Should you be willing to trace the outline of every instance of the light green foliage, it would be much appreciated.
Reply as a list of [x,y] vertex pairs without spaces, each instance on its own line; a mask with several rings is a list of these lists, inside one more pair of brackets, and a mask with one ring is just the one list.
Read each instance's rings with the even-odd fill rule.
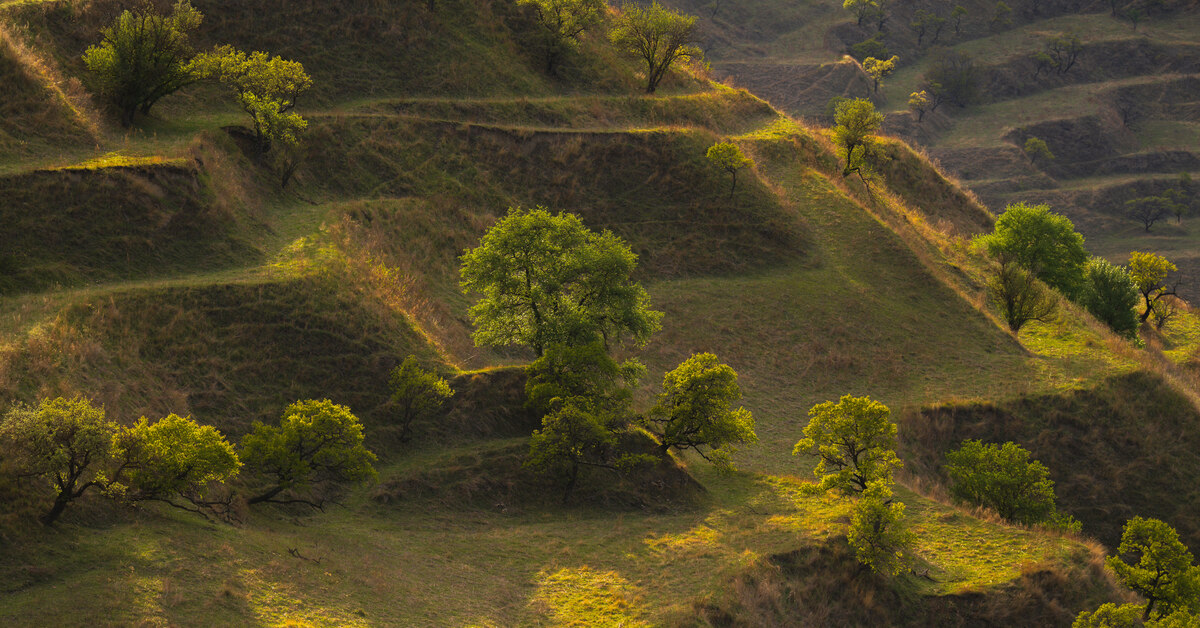
[[298,492],[320,484],[368,481],[376,475],[372,463],[377,459],[363,444],[364,436],[362,423],[346,406],[335,404],[328,399],[299,401],[288,406],[278,426],[269,426],[255,422],[251,433],[243,438],[241,457],[247,468],[266,481],[264,490],[249,499],[249,503],[289,501],[300,502],[320,507],[323,501],[309,497],[297,496],[286,500],[277,497],[285,491]]
[[851,12],[855,17],[859,26],[861,26],[864,20],[872,17],[880,10],[879,3],[875,0],[844,0],[843,4],[843,8]]
[[1155,303],[1169,296],[1175,296],[1178,282],[1168,287],[1166,283],[1169,273],[1179,270],[1174,264],[1162,256],[1152,253],[1132,251],[1128,265],[1128,273],[1138,292],[1142,295],[1145,309],[1140,316],[1140,320],[1146,321],[1153,311]]
[[1147,602],[1143,617],[1147,619],[1153,617],[1161,618],[1181,609],[1195,609],[1200,606],[1200,568],[1192,564],[1193,556],[1179,539],[1175,530],[1163,521],[1148,518],[1134,517],[1126,523],[1117,555],[1108,557],[1105,561],[1124,585],[1146,598]]
[[1058,74],[1065,74],[1073,67],[1083,49],[1082,43],[1077,35],[1071,34],[1064,34],[1050,38],[1046,45],[1044,54],[1050,57],[1052,61],[1052,66]]
[[907,571],[911,562],[911,549],[915,543],[915,536],[908,527],[905,518],[905,504],[892,500],[893,494],[888,481],[878,480],[870,483],[854,507],[847,533],[847,541],[856,554],[858,561],[880,575],[891,577]]
[[754,163],[752,159],[748,158],[737,145],[731,142],[718,142],[708,148],[705,155],[713,165],[731,174],[732,178],[730,193],[731,199],[736,188],[737,172],[743,167],[753,167]]
[[986,443],[977,440],[967,440],[958,449],[947,453],[946,471],[951,481],[950,494],[961,501],[991,508],[1005,519],[1029,525],[1042,524],[1078,532],[1080,524],[1069,516],[1058,513],[1055,504],[1054,483],[1049,477],[1049,470],[1039,461],[1031,460],[1029,451],[1012,442],[1002,444]]
[[219,47],[212,52],[198,55],[195,61],[196,71],[203,77],[217,80],[231,89],[243,110],[251,118],[261,151],[266,152],[274,141],[285,145],[298,143],[298,135],[307,125],[306,121],[293,111],[298,97],[312,86],[312,80],[306,73],[301,63],[284,59],[278,56],[272,57],[266,52],[257,51],[249,54],[226,45]]
[[696,17],[676,13],[654,1],[649,7],[629,4],[623,6],[610,34],[612,42],[620,49],[642,60],[646,65],[647,93],[653,93],[674,62],[681,59],[695,59],[702,56],[702,52],[696,45]]
[[843,170],[843,176],[848,176],[855,171],[861,173],[865,165],[865,156],[868,148],[869,136],[882,125],[884,114],[876,112],[873,104],[869,99],[856,98],[839,102],[836,109],[835,120],[836,125],[833,131],[834,140],[844,153],[846,164]]
[[663,388],[654,407],[646,415],[646,425],[658,436],[663,452],[672,447],[678,450],[692,449],[721,470],[732,470],[730,455],[736,451],[734,445],[757,443],[752,415],[748,409],[730,407],[742,398],[736,372],[730,366],[718,362],[716,356],[710,353],[700,353],[692,356],[677,367],[664,375]]
[[920,90],[911,93],[907,102],[908,108],[918,115],[918,122],[922,121],[925,114],[931,103],[928,92],[924,90]]
[[1026,154],[1035,162],[1039,160],[1046,161],[1050,161],[1055,159],[1055,157],[1044,140],[1036,137],[1029,137],[1024,144],[1023,149]]
[[540,44],[546,65],[545,69],[548,74],[553,74],[557,65],[565,53],[574,48],[583,32],[598,23],[606,5],[600,0],[518,0],[517,5],[528,7],[532,10],[540,27],[541,40]]
[[862,61],[862,67],[866,74],[872,78],[874,85],[874,90],[877,94],[883,79],[891,74],[895,71],[898,60],[898,56],[893,55],[890,59],[884,60],[878,59],[874,57],[868,57]]
[[999,311],[1013,333],[1018,333],[1029,321],[1049,322],[1057,312],[1058,301],[1056,296],[1041,284],[1032,273],[1013,261],[1011,257],[1003,253],[988,282],[987,289],[989,300]]
[[529,209],[514,208],[484,235],[479,246],[462,255],[461,284],[464,291],[482,295],[468,311],[476,327],[473,337],[477,345],[528,345],[541,357],[549,344],[581,345],[602,340],[606,347],[621,340],[622,334],[629,333],[637,344],[644,344],[659,326],[663,314],[649,309],[649,295],[632,277],[637,258],[622,239],[607,231],[598,234],[586,228],[577,216],[569,213],[552,214],[544,208]]
[[54,522],[69,503],[81,497],[91,488],[104,486],[103,467],[108,463],[117,426],[106,419],[104,410],[81,397],[67,398],[42,399],[35,407],[19,405],[8,411],[0,420],[0,446],[22,474],[32,475],[48,485],[55,492],[55,500],[50,510],[41,516],[42,523],[49,525]]
[[1112,603],[1108,603],[1101,606],[1094,611],[1084,611],[1072,622],[1072,628],[1140,628],[1145,625],[1142,620],[1144,612],[1144,605],[1132,604],[1117,605]]
[[634,358],[619,364],[612,359],[600,341],[577,346],[550,345],[543,356],[529,365],[526,386],[527,406],[542,414],[550,412],[567,400],[599,415],[605,423],[621,418],[628,410],[632,397],[631,390],[645,372],[645,367]]
[[917,43],[918,47],[922,46],[926,34],[932,31],[931,45],[936,44],[947,21],[946,18],[940,16],[933,12],[922,9],[918,9],[915,14],[914,19],[909,25],[916,31],[918,38]]
[[1048,205],[1028,205],[1021,203],[1009,206],[998,219],[993,233],[976,239],[993,257],[1008,256],[1011,260],[1033,273],[1040,279],[1070,297],[1074,296],[1082,286],[1085,267],[1089,257],[1084,246],[1083,236],[1078,233],[1069,219],[1051,211]]
[[890,486],[894,471],[903,465],[895,453],[897,438],[897,426],[890,419],[890,411],[886,406],[867,397],[854,397],[846,394],[836,403],[829,401],[813,406],[809,412],[810,421],[804,429],[804,437],[794,446],[793,455],[814,454],[820,458],[813,472],[819,480],[812,492],[824,492],[832,489],[848,495],[863,493],[872,482],[881,482]]
[[213,485],[226,482],[238,474],[241,464],[232,446],[213,426],[201,426],[189,418],[172,414],[153,423],[143,417],[135,424],[121,431],[114,440],[116,457],[120,464],[107,491],[110,495],[130,501],[162,501],[181,508],[193,510],[177,501],[182,498],[197,508],[213,507],[221,503],[208,499]]
[[92,87],[111,101],[121,114],[122,125],[129,126],[138,112],[146,114],[157,101],[195,81],[196,77],[189,59],[192,55],[187,35],[199,26],[203,16],[186,0],[179,0],[169,17],[158,15],[145,8],[136,12],[123,11],[109,27],[103,29],[101,43],[88,47],[83,56]]
[[608,461],[617,443],[615,435],[600,416],[586,408],[587,401],[580,403],[573,399],[565,399],[557,409],[543,417],[541,429],[534,432],[530,442],[530,451],[525,465],[544,473],[565,476],[566,480],[562,501],[567,502],[575,486],[582,467],[593,467],[612,468]]
[[1138,324],[1137,316],[1133,309],[1138,305],[1139,295],[1132,279],[1124,268],[1112,264],[1101,258],[1092,258],[1087,266],[1085,286],[1080,295],[1079,303],[1099,320],[1109,326],[1116,333],[1129,337],[1135,336]]
[[411,437],[412,423],[419,418],[430,415],[439,410],[454,393],[447,381],[433,372],[421,368],[415,357],[409,354],[400,365],[393,369],[389,377],[390,398],[398,410],[398,422],[402,429],[400,439],[405,442]]

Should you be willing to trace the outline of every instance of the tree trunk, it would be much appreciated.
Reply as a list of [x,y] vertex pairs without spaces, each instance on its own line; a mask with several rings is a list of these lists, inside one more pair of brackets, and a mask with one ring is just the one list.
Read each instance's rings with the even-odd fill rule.
[[732,173],[732,182],[730,191],[729,195],[729,199],[732,200],[736,186],[737,176],[737,172],[735,169]]
[[62,513],[71,500],[67,492],[60,492],[56,498],[53,507],[47,513],[43,514],[40,518],[41,523],[46,526],[52,525]]
[[279,485],[247,500],[248,504],[260,503],[268,501],[283,491],[285,487]]

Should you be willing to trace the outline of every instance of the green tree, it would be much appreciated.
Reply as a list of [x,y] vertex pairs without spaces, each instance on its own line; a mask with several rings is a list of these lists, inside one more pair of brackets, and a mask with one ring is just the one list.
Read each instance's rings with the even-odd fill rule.
[[894,72],[898,61],[898,56],[892,56],[890,59],[882,60],[872,57],[868,57],[862,61],[862,66],[866,74],[872,78],[875,93],[878,93],[882,80]]
[[793,455],[812,454],[820,458],[813,472],[819,480],[812,492],[823,492],[833,489],[848,495],[863,493],[872,482],[881,481],[890,486],[894,471],[902,465],[895,452],[897,440],[897,426],[890,419],[890,411],[886,406],[867,397],[854,397],[846,394],[836,403],[829,401],[813,406],[809,412],[810,421],[804,429],[804,437],[794,446]]
[[553,75],[557,65],[565,54],[576,47],[583,32],[598,23],[605,8],[603,0],[518,0],[517,5],[529,7],[533,12],[540,29],[541,39],[540,44],[547,74]]
[[909,568],[915,536],[908,527],[904,516],[905,504],[893,500],[889,481],[877,480],[870,483],[854,507],[847,533],[847,541],[856,554],[857,560],[877,573],[889,577],[896,576]]
[[1086,611],[1081,613],[1072,624],[1072,628],[1195,628],[1199,618],[1184,608],[1157,619],[1143,620],[1145,604],[1126,604],[1119,606],[1112,603],[1108,603],[1091,612]]
[[401,364],[393,369],[389,377],[390,398],[398,411],[398,422],[401,427],[400,441],[407,442],[411,437],[413,424],[417,419],[431,415],[441,409],[447,400],[453,396],[454,392],[447,381],[433,372],[422,368],[417,362],[416,357],[409,354]]
[[1051,211],[1048,205],[1028,205],[1020,203],[1008,206],[998,219],[992,234],[978,237],[976,241],[998,260],[1003,256],[1036,274],[1038,278],[1070,297],[1075,296],[1083,283],[1084,269],[1089,258],[1083,239],[1069,219]]
[[981,77],[972,57],[968,54],[949,50],[939,50],[933,54],[929,67],[923,75],[923,88],[934,97],[934,110],[942,102],[949,102],[961,108],[971,105],[979,98],[981,87]]
[[1046,322],[1052,319],[1057,311],[1057,298],[1048,290],[1040,284],[1034,273],[1017,264],[1007,255],[1002,255],[987,285],[989,299],[999,310],[1013,333],[1018,333],[1025,324],[1032,321]]
[[1200,568],[1192,564],[1193,558],[1172,527],[1161,520],[1135,517],[1126,522],[1117,555],[1108,557],[1105,561],[1124,585],[1146,598],[1147,602],[1142,618],[1149,620],[1158,606],[1157,618],[1161,618],[1181,609],[1194,609],[1200,602]]
[[956,5],[951,12],[951,17],[954,21],[955,35],[959,35],[961,31],[961,21],[968,15],[968,11],[963,5]]
[[833,131],[834,141],[844,153],[846,164],[843,170],[843,176],[848,176],[856,171],[861,174],[865,164],[865,158],[871,134],[880,128],[885,115],[876,112],[873,104],[869,99],[856,98],[838,103],[835,118],[836,125]]
[[732,180],[729,194],[731,199],[736,188],[737,172],[743,167],[753,167],[754,163],[752,159],[746,157],[739,147],[731,142],[717,142],[706,151],[706,156],[713,165],[731,174]]
[[1135,337],[1139,319],[1133,309],[1138,305],[1139,294],[1133,281],[1125,269],[1100,258],[1092,258],[1087,266],[1085,284],[1080,296],[1079,303],[1099,320],[1109,326],[1114,332],[1127,337]]
[[1049,470],[1039,461],[1030,459],[1030,452],[1010,441],[1004,444],[984,443],[977,440],[967,440],[957,449],[946,454],[946,470],[951,482],[950,493],[957,500],[991,508],[1005,519],[1029,525],[1042,524],[1078,531],[1080,525],[1068,515],[1061,514],[1056,510],[1053,482],[1049,477]]
[[855,16],[857,25],[862,26],[865,19],[872,18],[880,10],[880,6],[876,0],[844,0],[843,4],[843,8],[849,11]]
[[[249,499],[247,503],[302,503],[318,508],[323,507],[323,501],[310,495],[301,496],[301,492],[317,485],[366,481],[376,476],[372,463],[377,459],[363,444],[364,436],[362,423],[346,406],[335,404],[328,399],[298,401],[286,407],[279,426],[269,426],[256,422],[243,440],[241,457],[248,469],[264,480],[263,488]],[[292,495],[286,498],[279,497],[286,491]]]
[[1033,162],[1041,161],[1045,162],[1054,160],[1055,157],[1044,140],[1030,136],[1026,141],[1023,148],[1025,153],[1030,157]]
[[577,482],[581,469],[587,467],[616,469],[609,461],[617,443],[616,436],[602,417],[575,399],[560,400],[557,408],[543,418],[541,429],[534,432],[530,442],[530,451],[525,465],[541,472],[566,477],[562,501],[568,502]]
[[186,0],[179,0],[169,16],[158,15],[147,8],[136,12],[123,11],[110,26],[101,30],[101,43],[89,47],[82,56],[93,89],[108,99],[120,113],[121,124],[129,127],[137,113],[148,114],[153,105],[162,98],[194,82],[196,78],[190,59],[193,53],[187,36],[200,25],[203,16]]
[[473,337],[478,345],[503,345],[522,344],[532,347],[540,358],[549,344],[583,345],[602,339],[606,347],[627,333],[641,345],[659,328],[662,313],[649,309],[649,295],[632,277],[637,258],[622,239],[607,231],[598,234],[586,228],[577,216],[567,213],[553,215],[544,208],[530,209],[514,208],[483,236],[480,245],[462,255],[461,284],[464,291],[481,293],[481,297],[468,311],[476,327]]
[[228,498],[214,498],[214,488],[237,475],[241,465],[232,445],[213,426],[201,426],[189,418],[172,414],[153,423],[144,417],[132,426],[121,430],[114,440],[115,458],[120,462],[105,492],[128,502],[154,501],[165,503],[173,507],[201,514],[212,510],[220,514],[227,513],[230,502]]
[[1065,74],[1074,66],[1083,48],[1082,44],[1078,36],[1073,34],[1062,34],[1051,38],[1046,44],[1045,52],[1053,61],[1053,66],[1058,74]]
[[907,104],[909,109],[918,115],[918,122],[919,124],[922,120],[931,103],[928,93],[923,90],[912,92],[909,97]]
[[947,19],[938,15],[934,12],[918,9],[913,20],[910,25],[918,35],[917,46],[921,48],[925,36],[928,32],[932,32],[933,36],[931,41],[931,45],[936,44],[947,21]]
[[1170,273],[1178,270],[1174,264],[1165,258],[1156,254],[1133,251],[1130,255],[1130,259],[1127,267],[1129,275],[1138,291],[1142,295],[1144,302],[1144,310],[1140,316],[1140,321],[1146,321],[1153,311],[1155,304],[1166,297],[1177,296],[1177,289],[1180,282],[1176,280],[1169,288],[1166,282]]
[[551,344],[543,355],[527,367],[526,394],[528,407],[544,415],[554,410],[563,402],[569,400],[576,405],[605,417],[605,422],[625,415],[632,400],[632,389],[645,372],[645,367],[634,358],[619,364],[609,355],[602,342],[596,341],[585,345],[571,346],[559,344]]
[[37,406],[18,405],[7,412],[0,421],[0,441],[20,473],[46,483],[55,493],[53,504],[40,518],[42,524],[49,525],[56,521],[68,505],[83,496],[89,489],[105,487],[104,467],[110,461],[113,439],[118,426],[106,419],[104,410],[81,397],[67,398],[42,399]]
[[271,148],[272,142],[298,143],[298,136],[308,123],[294,111],[298,97],[313,85],[300,62],[286,60],[278,56],[272,57],[266,52],[256,51],[249,54],[226,45],[197,57],[194,63],[197,71],[202,77],[216,80],[231,89],[243,110],[251,119],[260,152],[265,153]]
[[1011,7],[1004,1],[1000,0],[995,6],[990,21],[990,27],[994,30],[1000,30],[1012,26],[1012,21],[1011,17],[1012,11]]
[[697,38],[695,26],[696,17],[673,12],[655,1],[648,7],[628,4],[623,6],[610,35],[613,42],[620,49],[639,58],[646,64],[646,93],[653,93],[674,62],[681,59],[695,59],[702,56],[701,50],[696,46]]
[[743,407],[733,408],[742,396],[736,373],[730,366],[718,362],[716,356],[710,353],[701,353],[693,355],[673,370],[664,375],[663,388],[655,405],[645,416],[645,425],[659,438],[661,451],[665,454],[670,447],[678,451],[691,449],[721,470],[732,470],[731,455],[737,449],[733,446],[757,442],[752,414]]
[[884,59],[889,58],[890,54],[889,50],[882,40],[883,38],[883,33],[875,33],[874,35],[858,43],[851,45],[848,50],[850,55],[855,59],[861,62],[868,58]]

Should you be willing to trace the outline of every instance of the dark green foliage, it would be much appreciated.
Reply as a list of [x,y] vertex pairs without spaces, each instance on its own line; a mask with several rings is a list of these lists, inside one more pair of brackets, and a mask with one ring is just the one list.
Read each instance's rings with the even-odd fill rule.
[[1174,212],[1174,203],[1170,197],[1160,196],[1149,196],[1132,199],[1125,202],[1126,213],[1131,218],[1143,224],[1144,230],[1148,233],[1155,222],[1165,219]]
[[1099,320],[1109,326],[1115,332],[1128,338],[1136,335],[1138,324],[1137,314],[1134,310],[1139,301],[1139,294],[1131,278],[1124,268],[1112,264],[1101,258],[1092,258],[1087,266],[1085,284],[1079,298],[1079,303]]
[[249,499],[248,503],[301,503],[320,508],[325,500],[307,493],[309,488],[321,485],[365,481],[377,475],[372,465],[377,457],[363,446],[363,427],[358,418],[346,407],[327,400],[298,401],[287,407],[278,427],[255,423],[252,432],[243,439],[241,457],[248,470],[263,480],[262,490]]
[[878,59],[888,59],[891,53],[883,41],[883,33],[876,33],[875,35],[861,42],[851,45],[849,49],[849,54],[861,63],[870,57]]
[[553,75],[557,65],[565,54],[575,48],[582,33],[599,22],[606,6],[602,0],[518,0],[517,5],[531,8],[538,25],[539,40],[538,44],[544,59],[546,73]]
[[603,340],[606,347],[619,342],[626,332],[640,345],[658,328],[662,314],[649,309],[649,296],[643,287],[632,279],[636,257],[622,239],[607,231],[598,234],[586,228],[578,217],[569,213],[552,214],[543,207],[532,209],[514,208],[483,236],[479,246],[462,255],[461,284],[464,291],[481,293],[481,297],[468,311],[477,328],[473,334],[476,344],[498,346],[519,344],[529,346],[540,356],[550,344],[581,345]]
[[934,101],[933,110],[943,102],[948,102],[961,108],[972,104],[979,99],[981,92],[981,77],[972,57],[968,54],[950,50],[940,50],[934,54],[929,66],[923,76],[922,88],[930,94]]
[[743,167],[753,167],[754,162],[744,154],[738,146],[731,142],[718,142],[709,147],[706,152],[706,156],[713,165],[729,173],[732,179],[729,196],[732,199],[737,184],[737,172]]
[[930,43],[932,45],[937,44],[940,35],[947,21],[947,19],[929,11],[922,9],[918,9],[915,14],[914,19],[910,25],[918,35],[917,46],[921,47],[927,33],[932,35]]
[[730,366],[718,362],[715,354],[701,353],[692,356],[673,370],[664,375],[663,388],[654,407],[646,414],[645,421],[648,428],[656,434],[664,453],[670,448],[681,450],[691,449],[721,470],[732,470],[730,455],[736,451],[734,445],[753,444],[758,440],[753,428],[754,424],[750,411],[740,407],[735,409],[731,406],[742,398],[736,372]]
[[993,257],[1000,258],[1005,256],[1036,275],[1040,279],[1070,297],[1077,294],[1083,283],[1085,266],[1089,258],[1082,235],[1075,231],[1073,223],[1064,216],[1053,213],[1047,205],[1028,205],[1021,203],[1009,206],[998,219],[993,233],[976,239]]
[[1134,517],[1126,523],[1117,554],[1105,560],[1124,585],[1146,598],[1147,602],[1142,619],[1161,618],[1181,609],[1200,610],[1200,568],[1193,564],[1192,554],[1180,541],[1175,530],[1163,521]]
[[542,357],[533,362],[527,369],[528,375],[526,385],[527,405],[533,410],[543,415],[552,411],[567,400],[611,420],[620,419],[627,413],[632,397],[632,389],[645,371],[645,367],[634,358],[619,364],[610,357],[600,341],[578,346],[550,345]]
[[1055,504],[1054,483],[1049,477],[1049,470],[1039,461],[1030,459],[1030,452],[1010,441],[1001,445],[968,439],[959,449],[946,453],[946,472],[951,481],[950,494],[958,500],[990,508],[1006,519],[1028,525],[1043,524],[1075,531],[1079,530],[1080,524],[1068,516],[1059,514]]
[[1012,257],[1003,253],[987,284],[989,300],[999,311],[1013,333],[1018,333],[1023,326],[1032,321],[1049,322],[1057,311],[1057,297],[1041,284],[1033,273],[1013,261]]
[[44,399],[36,406],[17,406],[7,412],[0,420],[0,454],[17,474],[35,478],[54,492],[53,505],[40,517],[43,524],[50,525],[58,518],[69,504],[93,488],[102,488],[107,484],[103,474],[110,459],[116,425],[106,419],[104,410],[81,397]]
[[646,63],[646,93],[653,93],[672,65],[680,59],[696,59],[703,55],[697,46],[696,17],[677,13],[662,6],[656,0],[646,7],[630,4],[623,5],[610,34],[611,39],[618,48]]
[[529,455],[525,464],[543,473],[565,477],[566,481],[562,501],[567,502],[578,480],[580,470],[585,467],[615,468],[609,461],[617,444],[616,436],[602,417],[588,408],[586,400],[581,403],[574,399],[560,400],[557,408],[543,418],[542,428],[534,433],[531,439]]
[[138,112],[146,114],[158,100],[195,81],[196,77],[189,59],[192,53],[187,34],[199,26],[203,16],[185,0],[179,0],[170,16],[160,16],[145,9],[134,12],[126,10],[108,27],[102,30],[102,39],[99,44],[88,48],[83,57],[93,89],[108,98],[121,114],[121,124],[129,126]]
[[1023,147],[1024,152],[1030,156],[1032,162],[1044,161],[1051,161],[1056,158],[1045,141],[1036,137],[1029,137],[1026,141]]
[[401,428],[401,442],[411,439],[412,425],[415,420],[432,414],[441,408],[454,393],[447,381],[433,372],[421,368],[417,362],[415,356],[410,355],[390,373],[389,388],[392,402],[397,409],[397,420]]

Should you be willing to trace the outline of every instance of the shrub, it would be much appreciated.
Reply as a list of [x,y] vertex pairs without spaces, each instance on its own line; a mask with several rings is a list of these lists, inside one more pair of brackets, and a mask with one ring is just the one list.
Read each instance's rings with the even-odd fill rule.
[[1133,281],[1124,268],[1112,264],[1100,258],[1092,258],[1087,267],[1085,285],[1080,297],[1080,304],[1099,320],[1107,325],[1115,332],[1127,337],[1134,337],[1139,323],[1134,309],[1138,305],[1139,295]]
[[414,356],[410,355],[390,373],[389,382],[392,403],[398,408],[398,422],[401,427],[401,441],[407,441],[411,438],[412,426],[415,420],[433,413],[440,409],[454,393],[447,381],[431,371],[427,371],[418,365]]
[[1056,509],[1053,482],[1049,477],[1049,471],[1042,463],[1030,459],[1030,452],[1012,442],[1001,444],[985,444],[977,440],[967,440],[957,450],[947,453],[946,471],[951,481],[950,494],[958,500],[991,508],[1005,519],[1029,525],[1044,524],[1075,531],[1079,530],[1079,523],[1068,516],[1059,514]]
[[915,543],[915,536],[908,527],[904,517],[905,507],[903,503],[893,501],[891,488],[886,481],[877,481],[868,486],[854,508],[847,534],[847,542],[854,551],[859,562],[884,576],[895,576],[909,568],[912,548]]
[[975,241],[996,258],[1007,258],[1033,273],[1041,280],[1070,297],[1074,297],[1083,284],[1084,270],[1089,258],[1082,235],[1075,231],[1072,222],[1062,215],[1053,213],[1048,205],[1029,205],[1018,203],[1007,207],[1004,213],[997,219],[993,233],[978,237]]

